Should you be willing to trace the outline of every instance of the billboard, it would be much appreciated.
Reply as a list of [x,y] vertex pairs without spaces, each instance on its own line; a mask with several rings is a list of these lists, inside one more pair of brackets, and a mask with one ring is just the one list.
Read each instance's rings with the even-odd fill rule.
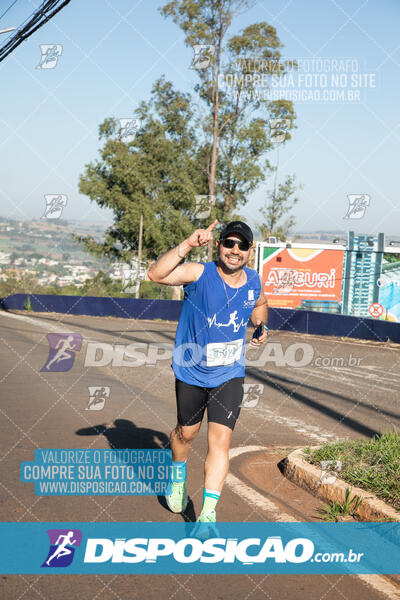
[[261,244],[258,264],[268,302],[271,307],[288,308],[301,308],[326,311],[340,312],[343,275],[344,248],[328,248],[324,246],[301,246],[293,245],[289,247],[278,245]]
[[382,306],[384,311],[382,318],[389,321],[400,322],[400,255],[385,255],[386,259],[390,258],[390,261],[388,261],[384,264],[381,275],[378,281],[379,291],[379,302]]

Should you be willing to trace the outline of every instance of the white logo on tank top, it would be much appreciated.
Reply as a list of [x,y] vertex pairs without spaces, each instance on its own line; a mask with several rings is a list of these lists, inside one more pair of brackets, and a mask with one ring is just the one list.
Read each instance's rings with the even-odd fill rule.
[[207,318],[210,329],[212,325],[214,325],[219,328],[222,327],[228,327],[232,325],[234,333],[238,332],[241,327],[246,327],[247,323],[243,321],[243,317],[240,322],[237,322],[237,317],[238,311],[236,310],[229,314],[230,316],[228,323],[220,323],[216,321],[216,314],[215,312],[212,318],[208,317]]

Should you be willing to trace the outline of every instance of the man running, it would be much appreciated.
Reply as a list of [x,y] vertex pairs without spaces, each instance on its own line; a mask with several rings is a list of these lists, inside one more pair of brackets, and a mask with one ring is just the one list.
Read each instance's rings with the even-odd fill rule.
[[163,255],[148,271],[149,278],[155,282],[168,285],[184,285],[184,301],[176,333],[172,364],[174,373],[177,404],[177,425],[170,435],[173,463],[173,473],[172,494],[166,497],[169,508],[176,513],[184,511],[187,504],[186,481],[186,461],[192,443],[200,428],[204,413],[207,407],[208,429],[208,450],[205,462],[205,472],[203,506],[198,522],[216,522],[215,510],[229,467],[229,451],[231,436],[240,412],[240,407],[243,396],[245,335],[249,318],[256,329],[261,324],[262,332],[250,342],[253,347],[266,343],[267,301],[262,290],[260,278],[256,271],[246,267],[253,251],[253,235],[249,226],[240,221],[231,222],[223,229],[217,242],[218,260],[206,263],[189,262],[179,265],[180,261],[194,248],[206,246],[213,237],[213,231],[219,221],[215,221],[206,229],[198,229],[180,244]]

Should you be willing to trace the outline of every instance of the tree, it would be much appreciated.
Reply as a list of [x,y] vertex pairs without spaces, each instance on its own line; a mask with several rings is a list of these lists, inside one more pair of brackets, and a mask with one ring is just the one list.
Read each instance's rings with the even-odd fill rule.
[[[250,0],[173,0],[160,9],[161,14],[174,20],[184,32],[186,45],[198,50],[208,49],[208,55],[194,65],[201,80],[195,89],[207,109],[206,116],[201,122],[205,140],[203,148],[204,167],[207,174],[209,197],[217,200],[213,215],[223,222],[229,219],[235,209],[246,202],[248,196],[265,177],[270,168],[269,162],[261,160],[270,148],[269,126],[271,118],[288,119],[292,125],[295,117],[291,101],[265,99],[256,94],[260,75],[255,68],[254,57],[263,62],[263,84],[273,73],[283,74],[289,63],[281,62],[280,44],[275,28],[264,22],[254,24],[247,27],[239,34],[225,39],[234,18],[238,13],[255,3]],[[221,80],[234,82],[226,90],[221,88]],[[209,245],[209,258],[212,253]],[[286,139],[291,138],[288,131]]]
[[280,240],[285,241],[288,234],[295,223],[295,218],[290,215],[284,223],[280,222],[284,216],[291,211],[294,205],[298,202],[298,198],[294,196],[298,188],[295,184],[295,175],[289,175],[284,182],[274,186],[274,190],[268,192],[268,201],[260,211],[265,219],[265,221],[260,228],[264,240],[268,236],[277,236]]
[[142,102],[134,114],[142,125],[131,142],[121,139],[119,123],[113,118],[106,119],[99,127],[99,139],[106,141],[101,151],[101,160],[86,166],[85,174],[80,177],[79,190],[100,206],[111,208],[114,213],[114,225],[106,231],[104,242],[100,242],[89,236],[73,236],[79,242],[94,255],[128,261],[137,253],[140,214],[143,214],[143,259],[154,259],[189,235],[192,230],[194,197],[198,189],[204,186],[204,175],[198,159],[198,150],[193,121],[193,114],[190,96],[174,90],[172,84],[161,78],[153,86],[150,102]]
[[26,273],[18,274],[10,273],[7,279],[0,281],[0,297],[5,298],[14,294],[21,293],[35,293],[39,288],[36,277],[35,277],[30,274],[24,274]]
[[261,97],[257,92],[259,69],[251,58],[263,61],[263,75],[269,82],[272,74],[283,74],[289,63],[281,61],[281,44],[274,28],[264,22],[253,24],[229,38],[228,31],[236,14],[251,4],[251,0],[174,0],[160,9],[164,17],[170,17],[185,31],[185,43],[190,46],[201,45],[213,48],[205,67],[197,70],[199,81],[195,86],[193,95],[179,92],[163,77],[154,84],[149,102],[142,102],[133,114],[140,124],[132,141],[123,136],[116,119],[107,117],[99,127],[99,138],[104,144],[100,151],[100,159],[87,165],[80,179],[79,190],[100,206],[110,208],[114,213],[114,223],[106,232],[104,241],[98,241],[92,236],[73,236],[92,254],[129,262],[137,252],[140,219],[143,215],[143,259],[154,259],[190,234],[192,230],[205,224],[196,211],[196,196],[203,195],[216,200],[208,220],[218,218],[221,224],[237,216],[237,211],[246,203],[248,196],[265,178],[272,169],[266,156],[273,144],[269,131],[271,118],[287,119],[290,123],[285,135],[288,140],[295,116],[291,102]]
[[113,281],[107,274],[100,270],[93,279],[86,280],[83,285],[80,289],[80,293],[84,296],[102,296],[106,297],[108,296],[113,297],[122,295],[121,292],[121,281]]
[[395,263],[400,261],[400,255],[396,254],[385,253],[383,256],[384,260],[389,263]]

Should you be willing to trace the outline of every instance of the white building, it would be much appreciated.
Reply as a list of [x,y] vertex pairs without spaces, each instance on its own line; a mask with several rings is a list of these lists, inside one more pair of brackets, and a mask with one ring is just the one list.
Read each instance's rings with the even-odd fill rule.
[[0,264],[6,265],[10,264],[10,253],[0,252]]

